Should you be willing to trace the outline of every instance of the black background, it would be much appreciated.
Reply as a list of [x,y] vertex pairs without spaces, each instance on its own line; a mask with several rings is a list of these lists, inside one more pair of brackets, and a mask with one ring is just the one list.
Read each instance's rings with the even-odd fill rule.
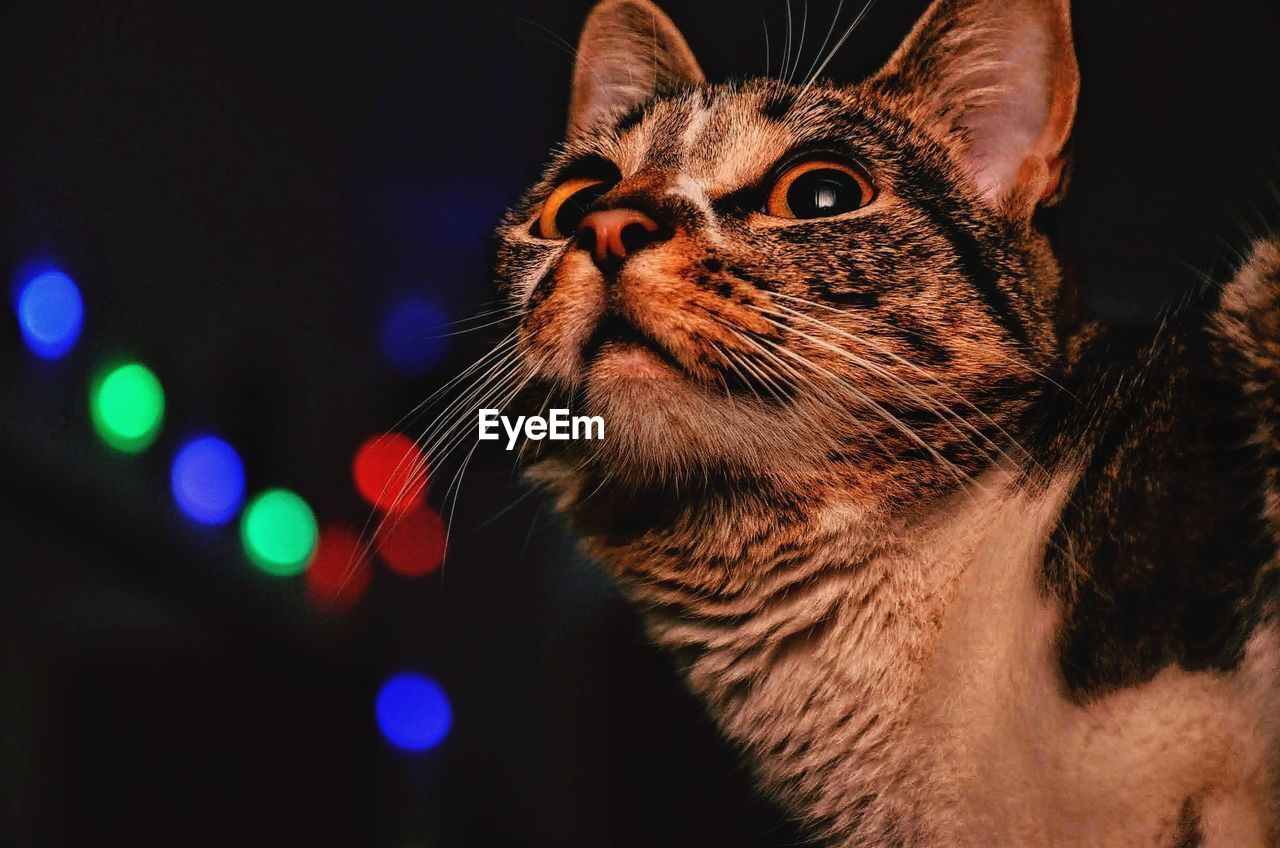
[[[322,615],[308,607],[298,582],[266,579],[245,564],[233,531],[199,532],[179,518],[167,498],[166,461],[184,433],[213,427],[242,448],[253,488],[285,484],[305,494],[320,515],[361,523],[368,514],[351,490],[348,464],[356,444],[393,424],[493,340],[481,332],[453,337],[446,363],[421,378],[398,377],[380,362],[375,341],[380,312],[401,293],[426,292],[458,320],[492,300],[486,237],[501,211],[533,177],[563,128],[572,41],[589,3],[477,3],[23,4],[4,13],[1,89],[3,267],[52,257],[79,282],[86,298],[86,331],[74,355],[51,365],[28,356],[10,318],[0,335],[0,843],[17,845],[624,846],[793,845],[800,836],[749,791],[749,777],[639,634],[634,618],[603,577],[581,560],[538,498],[524,498],[505,454],[483,455],[468,474],[444,571],[415,582],[376,568],[372,590],[349,616]],[[1075,16],[1084,84],[1072,198],[1049,218],[1094,307],[1120,321],[1146,321],[1162,302],[1206,278],[1221,278],[1249,239],[1276,221],[1280,150],[1280,6],[1269,2],[1081,1]],[[94,367],[116,355],[142,356],[164,379],[170,407],[162,440],[142,457],[113,455],[92,438],[83,400]],[[667,3],[712,80],[764,70],[766,29],[775,74],[787,26],[784,2]],[[400,667],[430,672],[450,691],[456,719],[450,739],[426,756],[397,755],[378,738],[371,711],[377,681]],[[851,80],[878,67],[924,6],[881,0],[828,71]],[[810,67],[837,4],[810,2],[801,70]],[[429,411],[405,427],[416,436],[432,419]],[[805,4],[791,3],[797,38]]]

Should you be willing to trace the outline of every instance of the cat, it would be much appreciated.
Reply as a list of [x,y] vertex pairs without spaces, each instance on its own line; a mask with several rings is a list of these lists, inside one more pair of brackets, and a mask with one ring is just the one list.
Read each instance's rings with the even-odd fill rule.
[[1069,188],[1070,143],[1080,86],[1068,0],[935,0],[882,70],[858,84],[760,79],[710,84],[674,23],[649,0],[603,0],[588,15],[577,51],[566,139],[546,171],[498,228],[497,278],[517,324],[507,343],[519,363],[493,382],[513,405],[550,403],[604,419],[604,440],[526,443],[526,474],[546,489],[588,553],[614,576],[728,739],[742,747],[764,792],[834,846],[1280,846],[1280,432],[1280,242],[1260,240],[1228,284],[1199,291],[1145,338],[1093,320],[1038,222]]

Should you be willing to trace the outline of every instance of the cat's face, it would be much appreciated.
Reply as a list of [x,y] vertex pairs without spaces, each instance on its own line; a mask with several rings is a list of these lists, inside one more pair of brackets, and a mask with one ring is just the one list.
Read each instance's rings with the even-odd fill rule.
[[[1029,222],[1036,204],[1057,190],[1065,129],[1038,127],[1054,120],[1054,89],[1029,104],[1001,105],[996,141],[975,138],[978,104],[957,91],[933,52],[954,33],[955,3],[925,20],[885,73],[856,86],[786,86],[773,80],[708,86],[670,22],[646,2],[610,0],[597,9],[584,32],[569,140],[501,228],[498,272],[520,317],[518,348],[539,392],[569,403],[572,413],[603,416],[606,435],[602,442],[543,444],[583,472],[649,484],[675,484],[715,473],[808,486],[833,482],[883,498],[949,486],[1012,447],[1007,438],[1057,356],[1052,316],[1058,271]],[[607,78],[623,45],[635,47],[634,63],[612,85]],[[648,68],[655,77],[636,90],[636,68]],[[1019,108],[1030,112],[1028,128],[1016,125]],[[949,115],[937,95],[955,99]],[[991,86],[970,71],[971,84]]]

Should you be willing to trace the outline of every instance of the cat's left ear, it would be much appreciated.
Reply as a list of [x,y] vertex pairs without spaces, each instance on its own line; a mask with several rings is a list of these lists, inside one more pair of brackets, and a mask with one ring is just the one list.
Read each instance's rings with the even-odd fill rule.
[[688,44],[670,18],[649,0],[601,0],[589,14],[579,41],[573,79],[569,124],[569,134],[587,127],[606,117],[640,104],[659,93],[705,82],[705,78]]
[[1029,216],[1039,205],[1053,202],[1059,196],[1067,163],[1066,150],[1074,121],[1080,81],[1073,43],[1069,0],[936,0],[876,79],[894,90],[910,93],[927,120],[938,121],[960,152],[961,159],[988,201],[1017,216]]

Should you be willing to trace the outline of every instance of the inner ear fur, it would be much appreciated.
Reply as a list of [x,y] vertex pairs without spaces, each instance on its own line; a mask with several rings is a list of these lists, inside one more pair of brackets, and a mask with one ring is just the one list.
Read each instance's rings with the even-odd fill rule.
[[580,37],[573,78],[568,131],[573,134],[605,118],[631,109],[658,94],[705,82],[705,77],[682,34],[668,16],[649,0],[601,0],[589,14]]
[[1069,0],[935,0],[876,78],[883,85],[914,98],[923,120],[935,125],[946,136],[987,201],[1018,215],[1030,215],[1036,207],[1056,201],[1064,181],[1080,83],[1073,41]]

